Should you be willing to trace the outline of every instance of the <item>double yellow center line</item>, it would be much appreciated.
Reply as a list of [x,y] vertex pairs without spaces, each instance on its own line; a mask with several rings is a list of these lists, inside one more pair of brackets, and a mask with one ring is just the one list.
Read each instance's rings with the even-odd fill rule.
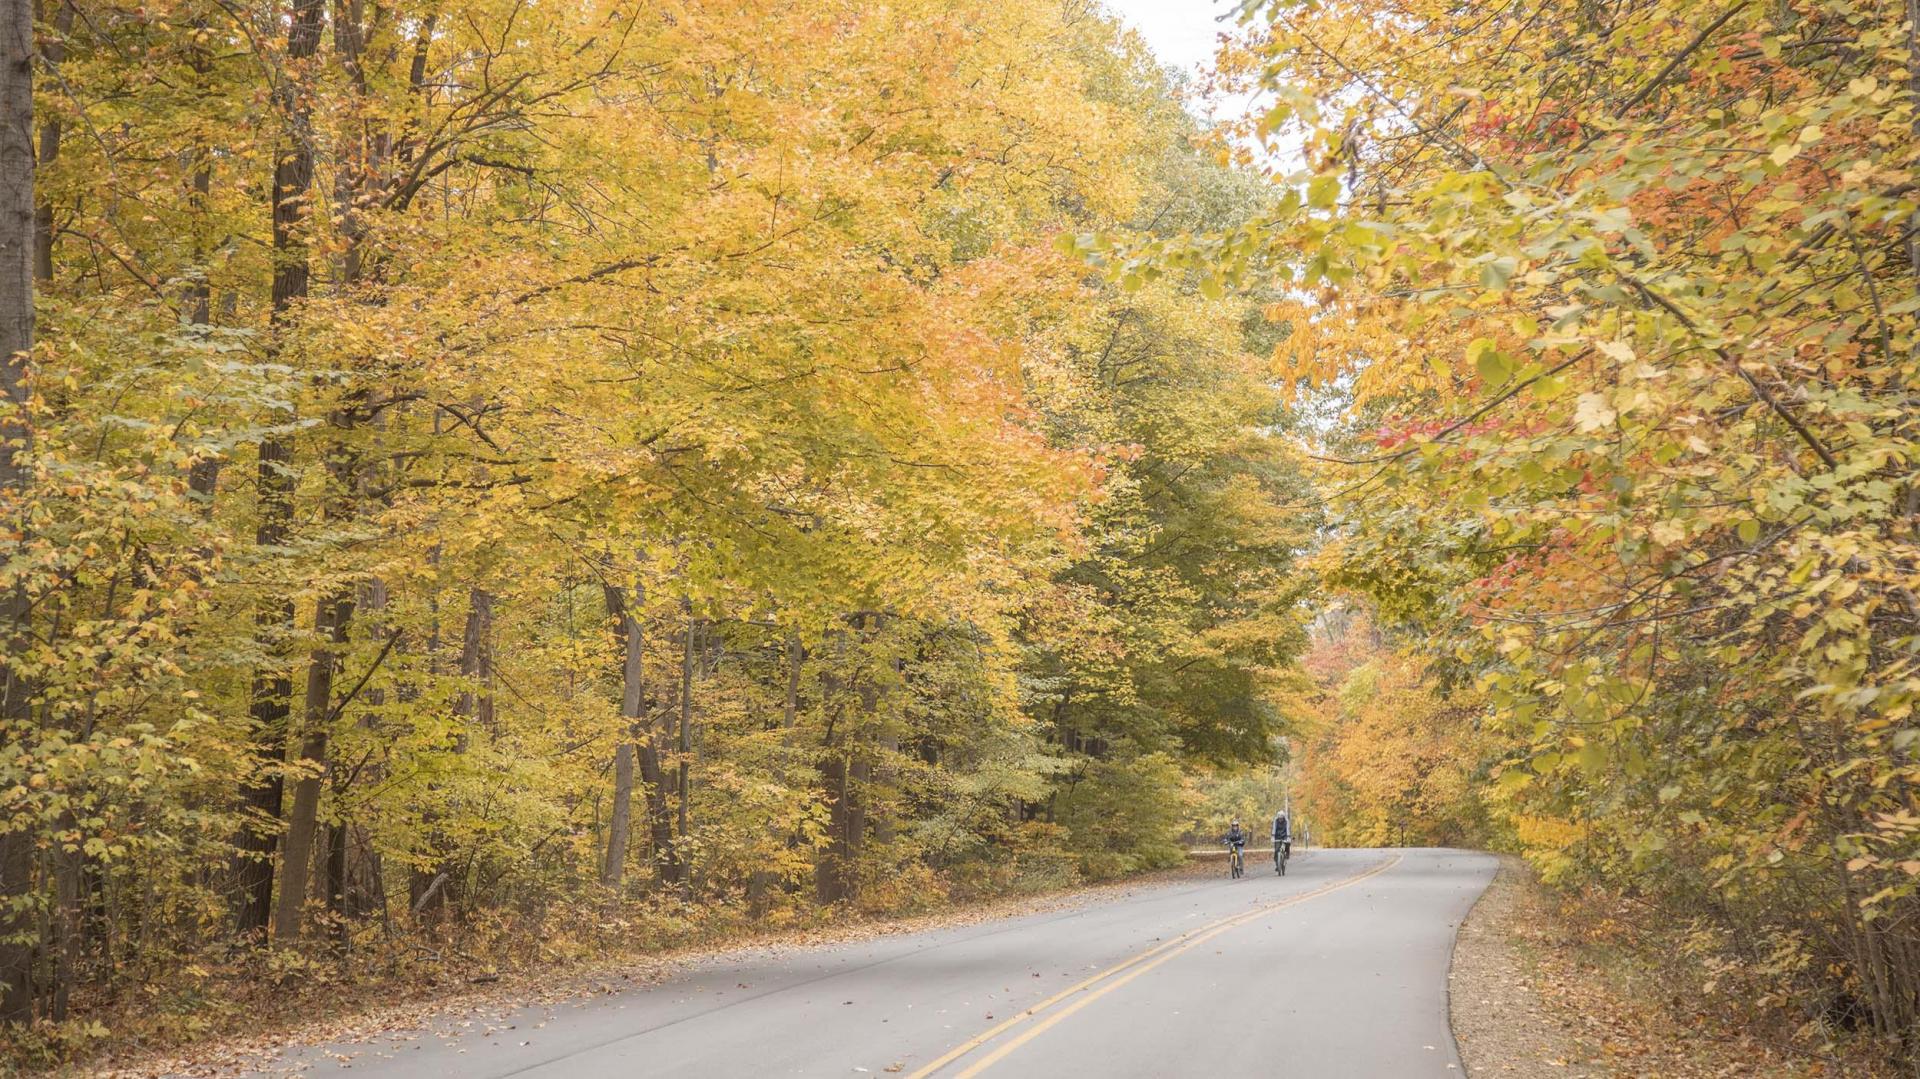
[[[907,1079],[925,1079],[1012,1029],[1037,1017],[1039,1021],[956,1074],[956,1079],[970,1079],[1075,1012],[1178,955],[1230,929],[1270,913],[1352,885],[1387,870],[1402,859],[1398,854],[1352,876],[1192,929],[1168,941],[1126,959],[1034,1005],[961,1044],[911,1074]],[[1071,999],[1070,1005],[1055,1007]]]

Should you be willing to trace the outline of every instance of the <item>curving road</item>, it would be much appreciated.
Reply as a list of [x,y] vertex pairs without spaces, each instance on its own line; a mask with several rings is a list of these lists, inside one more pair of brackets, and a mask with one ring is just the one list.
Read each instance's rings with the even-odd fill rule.
[[1278,1076],[1409,1077],[1462,1075],[1448,1023],[1447,977],[1455,928],[1492,876],[1497,863],[1487,855],[1453,850],[1315,850],[1296,857],[1284,879],[1252,856],[1247,879],[1210,878],[1155,885],[1075,909],[835,946],[734,954],[647,987],[361,1043],[286,1049],[263,1075],[304,1068],[321,1075],[349,1066],[354,1076],[536,1077],[550,1079],[650,1076],[764,1076],[1053,1077]]

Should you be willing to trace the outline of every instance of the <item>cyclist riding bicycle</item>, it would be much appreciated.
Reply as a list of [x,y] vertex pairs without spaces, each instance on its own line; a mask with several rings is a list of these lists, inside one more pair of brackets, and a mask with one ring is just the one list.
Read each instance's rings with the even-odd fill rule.
[[1284,809],[1273,818],[1271,834],[1274,851],[1274,861],[1277,872],[1284,873],[1284,866],[1290,856],[1291,840],[1290,822],[1287,811]]
[[1244,848],[1250,835],[1242,828],[1237,816],[1232,822],[1224,840],[1229,849],[1229,860],[1231,875],[1237,879],[1242,875],[1244,863]]
[[1235,848],[1243,848],[1248,840],[1248,835],[1236,817],[1230,825],[1228,832],[1224,838],[1227,846]]

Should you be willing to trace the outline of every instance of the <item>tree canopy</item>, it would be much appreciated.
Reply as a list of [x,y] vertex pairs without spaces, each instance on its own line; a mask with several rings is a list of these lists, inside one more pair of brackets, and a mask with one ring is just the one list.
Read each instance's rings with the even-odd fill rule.
[[1302,521],[1275,508],[1306,489],[1251,299],[1209,300],[1197,275],[1126,294],[1053,243],[1057,234],[1107,228],[1170,235],[1255,214],[1262,185],[1222,165],[1167,74],[1099,9],[1079,3],[422,5],[173,3],[130,8],[60,0],[33,21],[37,329],[7,421],[32,433],[9,491],[6,581],[14,596],[0,793],[4,1012],[80,1039],[106,1000],[147,978],[181,995],[251,954],[346,958],[404,950],[418,933],[525,950],[555,927],[623,923],[661,905],[781,921],[850,905],[875,911],[1164,864],[1182,857],[1187,766],[1271,761],[1300,628]]

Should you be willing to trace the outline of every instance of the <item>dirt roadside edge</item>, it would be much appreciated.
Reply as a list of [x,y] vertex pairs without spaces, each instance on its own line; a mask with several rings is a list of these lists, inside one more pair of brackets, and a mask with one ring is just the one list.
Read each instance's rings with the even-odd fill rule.
[[1724,1008],[1702,1007],[1680,965],[1583,936],[1583,915],[1555,897],[1520,859],[1502,854],[1500,869],[1457,933],[1448,990],[1450,1018],[1466,1075],[1472,1079],[1640,1077],[1651,1079],[1844,1076],[1864,1078],[1889,1074],[1864,1061],[1795,1050],[1736,1028]]
[[1574,1061],[1575,1042],[1542,999],[1512,931],[1520,916],[1521,890],[1531,885],[1525,866],[1511,856],[1501,855],[1498,871],[1464,919],[1456,935],[1448,984],[1450,1021],[1467,1077],[1590,1077],[1608,1073]]

